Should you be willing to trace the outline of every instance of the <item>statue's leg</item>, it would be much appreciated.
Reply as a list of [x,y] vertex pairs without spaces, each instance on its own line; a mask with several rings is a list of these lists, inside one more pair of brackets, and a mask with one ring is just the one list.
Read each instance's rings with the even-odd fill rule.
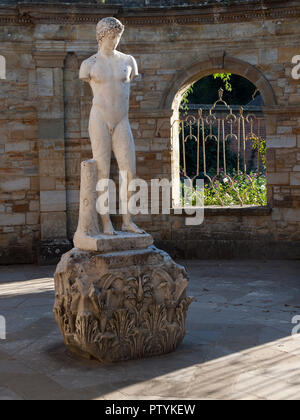
[[120,171],[127,176],[127,183],[121,181],[120,192],[120,197],[123,208],[128,210],[123,215],[122,214],[123,220],[122,230],[133,233],[143,234],[145,232],[137,227],[132,221],[132,217],[128,209],[128,203],[130,198],[130,193],[128,190],[128,186],[132,180],[136,178],[136,163],[135,146],[133,137],[128,118],[124,118],[116,127],[113,133],[112,140],[112,145],[115,156],[117,160]]
[[[111,139],[111,135],[107,124],[103,121],[101,113],[99,109],[95,106],[93,106],[90,117],[89,130],[90,137],[92,146],[93,158],[97,162],[98,174],[98,180],[110,179],[111,151],[112,153]],[[103,226],[103,233],[107,235],[115,235],[116,233],[111,222],[109,211],[108,213],[101,215]]]

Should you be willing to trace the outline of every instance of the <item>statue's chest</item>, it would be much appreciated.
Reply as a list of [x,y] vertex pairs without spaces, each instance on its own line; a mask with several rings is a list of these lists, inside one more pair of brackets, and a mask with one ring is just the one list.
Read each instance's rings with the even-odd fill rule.
[[117,60],[113,62],[111,61],[96,60],[95,64],[92,66],[91,73],[91,78],[95,81],[104,83],[113,81],[130,82],[130,76],[132,71],[131,66],[123,61]]

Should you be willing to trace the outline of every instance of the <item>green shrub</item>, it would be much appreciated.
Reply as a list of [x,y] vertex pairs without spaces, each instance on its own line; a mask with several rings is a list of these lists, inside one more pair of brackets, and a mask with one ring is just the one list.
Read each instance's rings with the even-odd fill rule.
[[[241,174],[234,173],[230,176],[223,173],[219,177],[215,177],[210,180],[206,178],[204,189],[204,202],[205,206],[227,206],[256,205],[258,206],[267,205],[267,181],[265,175],[256,173],[245,174],[239,173]],[[195,188],[185,186],[183,182],[182,187],[183,194],[186,187],[188,190],[186,193],[192,198],[193,205],[196,205],[197,194]]]

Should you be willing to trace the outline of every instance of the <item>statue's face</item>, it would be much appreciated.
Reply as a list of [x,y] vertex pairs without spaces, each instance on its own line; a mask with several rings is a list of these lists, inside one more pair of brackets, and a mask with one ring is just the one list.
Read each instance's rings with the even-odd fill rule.
[[113,32],[110,33],[106,35],[102,40],[101,44],[105,49],[112,50],[112,51],[116,49],[120,42],[122,35],[121,33]]

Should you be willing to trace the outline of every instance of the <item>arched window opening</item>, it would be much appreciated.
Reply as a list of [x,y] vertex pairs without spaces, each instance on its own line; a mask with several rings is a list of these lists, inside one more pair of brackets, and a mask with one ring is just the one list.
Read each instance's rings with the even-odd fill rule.
[[201,79],[188,88],[182,95],[177,118],[173,123],[174,134],[173,141],[175,152],[177,147],[177,162],[174,166],[180,174],[173,174],[179,185],[180,195],[174,201],[175,206],[181,206],[185,188],[195,189],[197,179],[204,180],[204,206],[267,206],[266,157],[266,124],[262,109],[264,102],[260,92],[253,83],[241,76],[228,73],[217,73]]
[[0,55],[0,79],[6,79],[6,60],[4,56]]

